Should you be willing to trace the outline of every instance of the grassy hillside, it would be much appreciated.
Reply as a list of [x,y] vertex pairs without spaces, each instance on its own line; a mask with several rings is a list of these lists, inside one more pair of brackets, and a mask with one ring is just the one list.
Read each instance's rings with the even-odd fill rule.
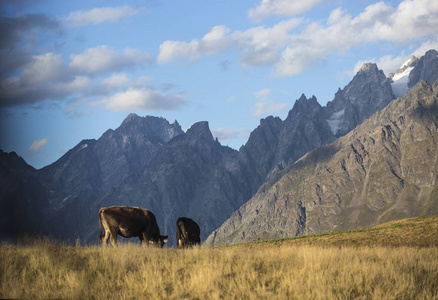
[[142,248],[132,243],[115,249],[111,248],[71,246],[60,245],[52,241],[42,240],[17,246],[7,245],[0,246],[0,298],[20,298],[45,299],[49,298],[132,299],[146,298],[195,299],[241,298],[338,299],[432,299],[438,297],[438,283],[435,278],[438,271],[438,217],[407,219],[389,223],[376,228],[324,234],[299,238],[277,240],[226,247],[186,250]]
[[334,246],[357,247],[426,247],[438,247],[438,216],[433,216],[429,217],[420,217],[397,220],[382,224],[377,227],[343,231],[336,231],[318,234],[300,236],[296,237],[267,240],[249,243],[230,245],[230,247],[243,246],[243,247],[258,246],[286,245],[327,247]]

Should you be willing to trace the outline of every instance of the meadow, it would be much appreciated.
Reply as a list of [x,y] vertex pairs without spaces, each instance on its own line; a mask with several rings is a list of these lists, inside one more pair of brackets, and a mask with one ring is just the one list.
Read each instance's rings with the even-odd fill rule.
[[438,299],[438,217],[403,220],[375,228],[245,244],[228,247],[205,247],[186,250],[142,248],[134,244],[126,244],[117,248],[89,246],[67,246],[48,239],[35,240],[17,245],[0,245],[0,298],[66,299],[213,299]]

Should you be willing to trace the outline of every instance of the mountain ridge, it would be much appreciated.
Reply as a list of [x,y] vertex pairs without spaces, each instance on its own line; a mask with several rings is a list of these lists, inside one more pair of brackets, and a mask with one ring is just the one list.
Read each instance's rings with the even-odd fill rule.
[[[17,178],[26,182],[25,178],[35,178],[32,190],[35,197],[21,197],[25,200],[15,207],[21,210],[27,201],[33,201],[36,207],[41,207],[36,219],[45,224],[20,227],[23,232],[29,228],[67,240],[80,239],[87,242],[96,242],[98,237],[96,222],[97,211],[101,206],[118,205],[141,206],[152,210],[156,214],[159,225],[164,234],[171,234],[170,245],[174,244],[175,219],[181,216],[193,217],[200,225],[203,240],[262,188],[281,177],[289,167],[310,151],[331,143],[371,116],[394,98],[390,81],[374,63],[364,65],[347,86],[338,90],[333,100],[323,107],[314,96],[307,98],[304,94],[296,101],[285,120],[271,116],[260,120],[260,125],[252,131],[247,143],[237,151],[222,145],[214,138],[206,121],[196,123],[184,133],[176,120],[172,125],[166,119],[149,116],[141,117],[130,113],[116,130],[109,129],[97,140],[84,140],[79,143],[56,162],[40,170],[24,167],[30,177],[22,177],[22,170],[12,170],[9,164],[4,164],[5,174],[12,172]],[[297,203],[296,209],[300,214],[296,221],[298,225],[305,223],[308,212],[304,203]],[[20,192],[16,184],[8,195],[0,197],[0,203],[12,203]],[[358,154],[357,159],[363,159],[362,147],[359,143],[354,149]],[[15,215],[24,219],[33,212],[18,214],[12,210],[9,219]],[[319,154],[321,158],[337,149],[327,148]],[[324,188],[316,188],[318,197],[322,201]],[[302,233],[304,229],[298,226],[298,233]],[[393,131],[384,131],[389,135]]]
[[[345,136],[332,143],[308,153],[276,178],[263,185],[254,197],[243,205],[239,210],[207,239],[206,243],[215,245],[286,236],[291,236],[373,225],[398,217],[413,216],[410,214],[437,214],[438,198],[438,81],[432,86],[423,80],[406,95],[391,102],[389,106],[374,115]],[[387,186],[382,187],[382,175]]]

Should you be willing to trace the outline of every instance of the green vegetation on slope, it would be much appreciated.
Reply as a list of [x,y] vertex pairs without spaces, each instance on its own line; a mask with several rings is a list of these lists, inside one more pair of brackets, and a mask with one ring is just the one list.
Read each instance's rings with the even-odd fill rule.
[[428,217],[420,217],[410,218],[388,222],[372,228],[366,228],[343,231],[336,231],[288,238],[284,238],[260,241],[241,244],[230,245],[227,247],[240,246],[265,245],[277,245],[284,244],[300,246],[316,246],[327,247],[334,246],[357,247],[371,246],[390,247],[400,247],[404,246],[413,247],[438,247],[438,216],[432,216]]

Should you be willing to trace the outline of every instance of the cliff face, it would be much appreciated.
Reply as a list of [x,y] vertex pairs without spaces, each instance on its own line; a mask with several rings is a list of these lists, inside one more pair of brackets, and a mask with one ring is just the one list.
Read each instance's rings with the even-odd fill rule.
[[337,122],[336,126],[331,126],[332,133],[338,137],[345,135],[354,128],[377,111],[387,106],[395,97],[392,92],[391,81],[387,79],[383,72],[377,68],[377,65],[373,63],[365,63],[351,81],[343,90],[339,90],[335,95],[334,100],[328,103],[326,108],[326,112],[329,122],[336,120]]
[[294,164],[263,185],[254,197],[233,214],[234,215],[208,237],[207,243],[216,245],[270,238],[307,234],[366,226],[371,226],[397,218],[421,215],[432,215],[438,212],[438,83],[431,85],[423,81],[402,98],[398,98],[348,134],[335,142],[310,152]]

